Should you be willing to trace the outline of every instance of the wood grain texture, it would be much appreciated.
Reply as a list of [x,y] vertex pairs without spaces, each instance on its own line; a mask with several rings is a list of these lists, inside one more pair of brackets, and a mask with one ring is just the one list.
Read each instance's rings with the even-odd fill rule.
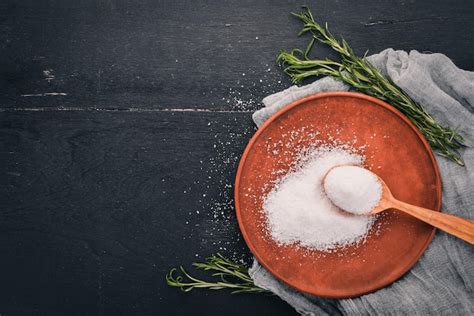
[[[248,260],[249,254],[241,239],[232,210],[232,184],[237,161],[254,128],[250,118],[251,111],[261,106],[260,99],[267,94],[288,87],[289,83],[274,62],[278,50],[305,46],[308,40],[295,37],[301,25],[288,14],[306,3],[312,6],[318,20],[328,21],[333,33],[343,35],[358,53],[379,51],[387,47],[446,53],[459,67],[474,70],[472,31],[473,1],[406,1],[372,0],[360,2],[345,0],[304,1],[236,0],[211,1],[131,0],[7,0],[0,3],[0,250],[0,313],[7,315],[41,314],[54,315],[74,314],[205,315],[223,314],[228,315],[257,314],[288,315],[295,312],[278,298],[266,296],[230,296],[228,292],[197,291],[186,295],[165,285],[164,274],[171,267],[188,263],[217,252]],[[324,300],[323,307],[328,313],[337,314],[337,303]],[[328,50],[318,47],[316,54],[326,57]]]
[[[2,219],[0,223],[0,243],[1,261],[0,304],[2,313],[81,314],[161,314],[185,314],[196,309],[213,313],[239,314],[244,311],[252,314],[259,310],[290,312],[282,303],[264,296],[232,296],[227,292],[221,294],[202,291],[185,295],[176,289],[168,288],[163,277],[171,267],[192,262],[218,251],[245,260],[247,252],[239,233],[232,205],[223,207],[228,204],[237,160],[233,159],[242,149],[254,129],[247,115],[200,113],[101,113],[44,111],[1,114],[0,119]],[[227,162],[215,159],[224,155],[232,158]],[[233,310],[234,304],[240,304],[239,313]],[[218,300],[220,305],[211,305]]]
[[[470,35],[474,27],[474,5],[472,1],[405,1],[373,0],[357,3],[349,0],[308,2],[304,1],[243,1],[239,0],[187,2],[166,0],[152,1],[97,1],[93,0],[71,1],[21,1],[12,0],[0,3],[0,87],[0,103],[2,107],[70,107],[93,108],[239,108],[228,89],[235,89],[242,93],[242,100],[260,100],[264,95],[289,85],[275,64],[276,53],[283,48],[305,47],[307,39],[297,39],[296,35],[302,25],[288,14],[299,9],[305,2],[311,5],[319,21],[328,21],[333,32],[344,36],[357,52],[362,54],[367,50],[374,53],[386,48],[440,52],[448,55],[462,68],[473,69],[474,65],[469,53],[474,50]],[[327,49],[319,49],[321,56],[327,56]],[[47,93],[67,94],[53,96]]]

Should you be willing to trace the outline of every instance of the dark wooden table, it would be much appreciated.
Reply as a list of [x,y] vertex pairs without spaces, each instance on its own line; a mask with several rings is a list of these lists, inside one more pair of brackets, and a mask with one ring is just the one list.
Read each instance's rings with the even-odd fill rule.
[[[232,185],[237,162],[246,143],[255,130],[251,117],[252,111],[259,108],[262,97],[291,85],[274,62],[279,48],[305,47],[307,40],[295,38],[301,25],[289,15],[307,1],[251,1],[77,0],[3,0],[0,7],[0,315],[73,315],[77,314],[200,315],[288,315],[296,313],[276,297],[260,295],[231,295],[227,292],[194,291],[187,294],[166,286],[163,276],[171,267],[196,261],[217,252],[248,262],[249,254],[240,236],[233,212]],[[321,0],[311,4],[318,20],[329,22],[333,33],[343,35],[360,55],[367,49],[374,53],[388,47],[446,53],[461,68],[474,70],[473,1],[348,1]],[[329,54],[327,49],[317,48],[321,57]]]

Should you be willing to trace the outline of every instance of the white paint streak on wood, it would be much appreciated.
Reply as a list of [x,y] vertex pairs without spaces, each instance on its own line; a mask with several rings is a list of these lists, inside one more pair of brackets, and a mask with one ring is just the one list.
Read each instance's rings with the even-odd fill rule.
[[47,93],[31,94],[26,94],[20,95],[23,97],[37,97],[54,96],[67,96],[67,93],[59,92],[51,92]]
[[182,109],[176,108],[154,109],[150,108],[124,108],[126,109],[118,108],[117,109],[111,108],[99,108],[87,107],[83,108],[77,107],[40,107],[36,108],[0,108],[0,112],[17,111],[31,111],[35,112],[50,111],[78,111],[85,112],[83,111],[102,112],[162,112],[192,112],[215,113],[253,113],[253,111],[246,111],[224,110],[215,110],[199,108],[186,108]]
[[43,74],[45,77],[45,81],[46,79],[49,83],[50,81],[55,79],[54,70],[52,69],[46,69],[48,70],[43,70]]

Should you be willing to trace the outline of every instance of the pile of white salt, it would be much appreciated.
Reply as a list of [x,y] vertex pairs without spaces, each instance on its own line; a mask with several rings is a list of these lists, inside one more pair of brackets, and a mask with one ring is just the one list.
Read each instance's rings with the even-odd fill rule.
[[330,169],[343,165],[350,165],[361,166],[364,160],[363,156],[344,146],[333,146],[323,145],[307,153],[297,166],[281,178],[271,191],[266,197],[264,203],[264,211],[266,215],[268,230],[272,238],[280,244],[295,244],[312,249],[326,251],[362,241],[367,235],[375,220],[375,216],[355,215],[343,211],[333,204],[324,191],[323,180]]

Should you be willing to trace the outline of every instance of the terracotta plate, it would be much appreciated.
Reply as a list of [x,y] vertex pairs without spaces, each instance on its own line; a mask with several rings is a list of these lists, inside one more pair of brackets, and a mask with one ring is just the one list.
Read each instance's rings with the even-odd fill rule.
[[250,141],[241,159],[237,174],[235,188],[235,202],[239,225],[248,247],[263,266],[280,280],[301,291],[318,296],[334,298],[354,297],[377,290],[395,281],[411,268],[426,249],[434,234],[433,228],[409,216],[393,210],[388,211],[376,221],[365,243],[328,253],[305,249],[294,245],[280,246],[271,239],[266,230],[266,223],[262,208],[264,196],[272,189],[274,181],[280,177],[275,170],[286,172],[295,161],[294,153],[307,146],[315,144],[316,139],[330,143],[335,140],[346,143],[352,143],[356,147],[367,145],[365,149],[366,161],[364,165],[383,178],[397,198],[410,203],[439,211],[441,204],[441,182],[434,156],[427,142],[415,127],[399,112],[384,102],[361,94],[345,92],[317,94],[300,100],[279,111],[260,128]]

